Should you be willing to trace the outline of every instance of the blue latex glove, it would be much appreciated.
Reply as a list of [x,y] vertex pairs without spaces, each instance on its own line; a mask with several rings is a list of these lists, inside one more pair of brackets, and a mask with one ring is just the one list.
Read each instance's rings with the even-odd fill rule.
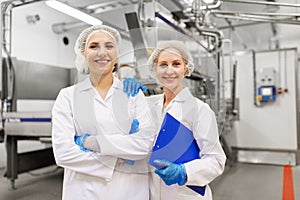
[[123,91],[129,96],[127,97],[131,96],[133,97],[137,95],[139,91],[139,90],[143,90],[141,91],[146,92],[147,90],[147,88],[139,82],[138,81],[136,78],[126,78],[125,80],[124,78],[123,85]]
[[[131,128],[129,134],[133,134],[139,131],[139,121],[137,119],[133,119],[133,121],[131,125]],[[132,165],[136,162],[133,160],[125,160],[126,163],[130,165]]]
[[169,185],[176,184],[176,183],[181,186],[185,184],[187,180],[186,176],[186,172],[185,168],[183,164],[178,164],[172,163],[168,161],[160,160],[154,160],[155,167],[157,168],[155,171],[155,173],[159,175],[165,183],[165,184],[169,186]]
[[90,134],[86,134],[79,136],[75,136],[74,139],[75,143],[81,148],[79,149],[85,152],[90,152],[92,151],[84,147],[83,146],[83,145],[88,136],[90,136]]
[[129,134],[133,134],[139,131],[139,121],[137,119],[133,119],[131,126],[131,128]]

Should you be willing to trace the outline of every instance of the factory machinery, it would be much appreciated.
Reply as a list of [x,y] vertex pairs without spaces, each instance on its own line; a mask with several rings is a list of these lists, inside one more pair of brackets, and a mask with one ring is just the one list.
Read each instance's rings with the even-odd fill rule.
[[[258,1],[226,0],[204,1],[206,0],[182,1],[127,0],[96,3],[92,1],[87,6],[77,6],[70,1],[70,5],[79,10],[102,19],[104,23],[116,28],[121,32],[122,38],[130,42],[135,62],[122,64],[121,73],[126,67],[135,70],[129,76],[135,75],[148,89],[146,95],[159,94],[161,90],[154,79],[150,74],[145,64],[157,41],[174,39],[183,41],[189,47],[195,62],[195,71],[186,81],[193,94],[210,105],[216,114],[220,133],[220,139],[231,165],[237,161],[274,164],[296,164],[299,153],[299,143],[298,102],[297,84],[298,78],[297,69],[297,49],[293,48],[280,49],[279,40],[272,40],[271,49],[265,50],[259,50],[247,46],[241,39],[237,40],[243,47],[242,51],[233,51],[233,40],[229,35],[236,34],[235,29],[242,27],[249,27],[259,24],[270,24],[273,36],[277,34],[277,24],[294,25],[300,25],[298,13],[279,13],[275,11],[257,12],[249,12],[247,8],[242,11],[238,10],[226,10],[238,4],[245,6],[264,6],[268,8],[299,8],[300,4],[279,3],[272,1]],[[2,49],[1,58],[1,110],[2,126],[0,139],[5,140],[7,155],[6,177],[10,180],[13,188],[18,174],[49,165],[54,164],[53,154],[51,147],[51,105],[47,112],[32,112],[26,104],[27,100],[55,100],[60,89],[75,83],[78,78],[75,70],[19,60],[11,57],[12,43],[12,9],[19,7],[44,2],[40,0],[10,0],[1,3],[1,45]],[[133,6],[133,9],[122,10],[125,23],[125,28],[116,27],[112,21],[100,17],[102,12],[116,12],[125,6]],[[18,140],[38,140],[45,143],[45,148],[23,153],[18,153]],[[52,31],[57,34],[71,31],[87,26],[82,23],[62,23],[52,25]],[[291,123],[280,122],[280,117],[291,114]],[[29,16],[27,20],[35,22],[40,19],[38,15]],[[118,74],[124,78],[128,75]],[[282,128],[277,127],[277,121]],[[277,60],[272,59],[276,55]]]
[[[56,97],[61,88],[69,86],[74,70],[67,69],[25,61],[20,61],[14,58],[10,58],[11,66],[13,68],[13,74],[9,75],[8,68],[9,70],[7,58],[3,60],[3,77],[5,81],[2,82],[4,87],[3,94],[6,98],[2,100],[2,124],[6,147],[7,163],[5,176],[10,180],[12,188],[14,188],[14,183],[19,173],[27,172],[39,168],[55,164],[53,153],[51,146],[51,108]],[[40,141],[43,145],[39,148],[28,151],[22,152],[18,148],[18,141],[25,141]],[[8,80],[11,75],[14,80]],[[12,87],[10,91],[9,87]]]

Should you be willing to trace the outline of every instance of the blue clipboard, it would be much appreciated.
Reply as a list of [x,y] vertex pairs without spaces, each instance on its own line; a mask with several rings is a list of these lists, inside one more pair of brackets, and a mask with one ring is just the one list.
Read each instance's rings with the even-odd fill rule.
[[[166,113],[164,120],[159,133],[155,144],[153,148],[149,161],[150,165],[154,166],[154,160],[167,160],[167,161],[179,164],[180,163],[185,163],[195,159],[199,159],[199,152],[200,150],[193,136],[192,131],[185,126],[168,113]],[[204,196],[206,186],[197,186],[187,185],[189,188],[203,196]]]

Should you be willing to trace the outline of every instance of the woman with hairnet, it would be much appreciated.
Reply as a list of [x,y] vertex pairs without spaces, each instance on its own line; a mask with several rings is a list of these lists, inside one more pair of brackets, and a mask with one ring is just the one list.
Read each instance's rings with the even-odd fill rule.
[[[158,130],[160,127],[161,121],[168,112],[171,115],[192,131],[195,140],[199,148],[199,159],[195,159],[185,163],[181,163],[177,164],[171,161],[163,160],[154,160],[155,168],[155,172],[151,176],[151,183],[150,187],[151,193],[151,199],[155,199],[166,200],[170,199],[175,200],[190,200],[201,199],[212,200],[212,193],[208,184],[223,172],[226,160],[226,157],[220,144],[217,124],[215,114],[207,104],[196,98],[190,93],[189,89],[183,86],[183,80],[185,76],[190,76],[194,68],[193,60],[191,55],[182,42],[176,41],[167,41],[159,44],[150,57],[148,61],[148,65],[152,73],[163,87],[163,94],[155,95],[149,97],[148,101],[151,111],[155,112],[157,121],[159,120]],[[132,79],[127,79],[124,83],[124,88],[131,88],[127,85],[137,86],[127,90],[127,92],[133,95],[137,92],[141,84],[133,83]],[[202,186],[201,192],[197,192],[187,187],[187,185],[198,186]]]
[[132,199],[136,200],[149,199],[149,180],[147,162],[147,157],[152,147],[155,137],[153,123],[148,105],[142,91],[134,97],[129,97],[123,92],[122,83],[113,74],[113,70],[116,70],[118,62],[118,46],[121,38],[118,31],[110,27],[102,25],[95,25],[84,30],[79,36],[75,44],[76,64],[78,71],[89,76],[85,80],[75,85],[62,89],[57,98],[52,111],[52,136],[54,155],[57,164],[64,168],[63,192],[62,199],[68,200],[85,199],[91,200],[106,199],[118,200],[123,199]]

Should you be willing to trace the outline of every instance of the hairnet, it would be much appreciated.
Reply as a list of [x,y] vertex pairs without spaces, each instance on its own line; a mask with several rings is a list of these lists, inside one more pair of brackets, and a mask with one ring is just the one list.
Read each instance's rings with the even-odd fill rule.
[[185,66],[187,70],[185,74],[185,76],[190,76],[194,69],[194,66],[193,59],[190,53],[187,49],[182,42],[178,41],[170,40],[171,41],[166,41],[162,42],[159,44],[158,45],[149,58],[147,63],[151,73],[155,74],[155,69],[160,53],[167,49],[174,49],[178,51],[182,57],[183,61],[185,62]]
[[[117,45],[119,44],[121,40],[120,33],[115,29],[111,27],[103,25],[94,25],[82,31],[76,41],[74,49],[76,55],[75,64],[75,65],[78,71],[83,74],[89,74],[89,67],[85,58],[84,53],[86,49],[86,43],[93,32],[98,31],[102,31],[110,35],[115,41]],[[117,48],[117,52],[118,54],[118,50]]]

